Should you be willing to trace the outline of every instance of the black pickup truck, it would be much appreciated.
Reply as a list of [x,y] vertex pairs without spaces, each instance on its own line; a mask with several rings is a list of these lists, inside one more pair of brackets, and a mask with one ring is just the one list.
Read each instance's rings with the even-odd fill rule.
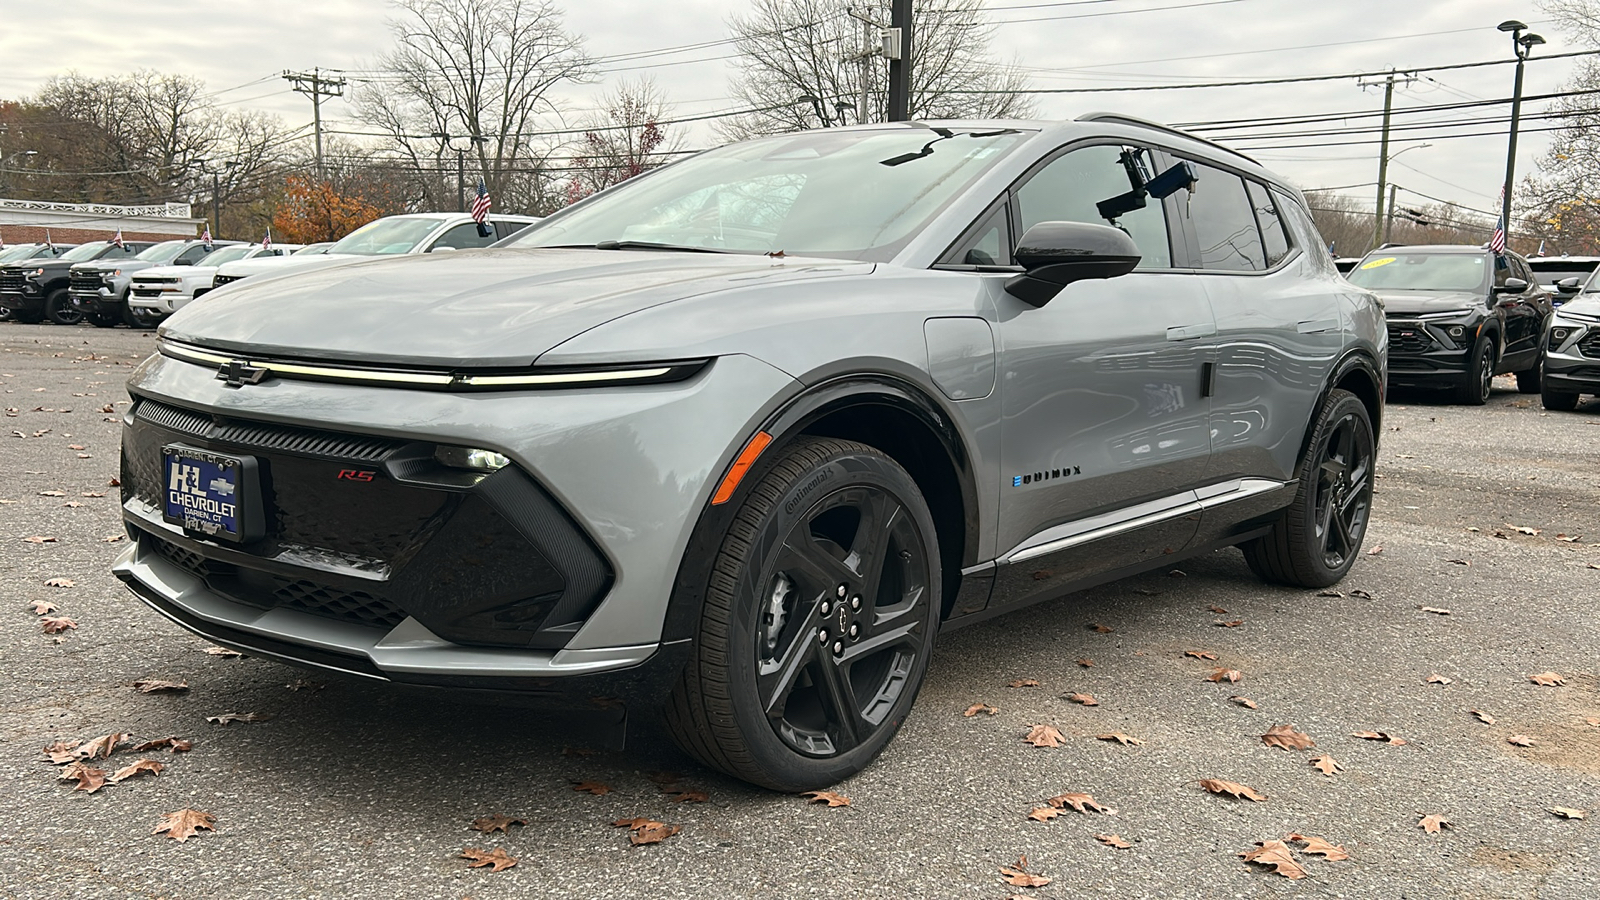
[[[55,244],[43,242],[26,243],[6,245],[0,248],[0,268],[12,263],[20,265],[34,259],[52,259],[72,249],[76,244]],[[10,314],[0,305],[0,321],[10,320]]]
[[71,267],[78,263],[103,259],[130,258],[151,246],[150,242],[128,241],[120,248],[108,240],[79,245],[56,257],[31,259],[21,263],[10,263],[0,268],[0,309],[6,310],[11,318],[21,323],[37,323],[48,317],[51,322],[65,325],[76,324],[82,320],[82,313],[71,304],[68,290]]

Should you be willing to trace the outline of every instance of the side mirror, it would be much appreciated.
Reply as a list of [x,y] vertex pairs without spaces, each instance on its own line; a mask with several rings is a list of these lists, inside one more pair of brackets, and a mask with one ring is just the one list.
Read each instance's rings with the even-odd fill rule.
[[1504,283],[1495,287],[1494,292],[1497,294],[1519,294],[1525,292],[1529,286],[1528,282],[1522,279],[1513,277],[1508,277]]
[[426,251],[427,253],[442,252],[448,251],[452,252],[458,249],[452,246],[435,246],[430,248]]
[[173,265],[184,266],[191,266],[195,263],[192,259],[180,258],[175,260],[174,261]]
[[1067,285],[1079,280],[1115,278],[1133,271],[1141,259],[1140,252],[1131,237],[1121,230],[1107,225],[1059,221],[1037,223],[1023,235],[1013,255],[1016,262],[1026,271],[1007,280],[1005,288],[1008,293],[1035,307],[1042,307]]
[[1570,277],[1556,282],[1557,291],[1562,295],[1571,295],[1576,294],[1580,291],[1582,286],[1581,279],[1577,277]]

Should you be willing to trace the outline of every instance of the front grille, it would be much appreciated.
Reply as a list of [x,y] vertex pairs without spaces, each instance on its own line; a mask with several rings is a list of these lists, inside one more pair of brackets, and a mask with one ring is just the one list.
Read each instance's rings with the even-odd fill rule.
[[1583,356],[1593,358],[1600,358],[1600,330],[1592,330],[1577,345],[1579,351]]
[[19,267],[8,267],[0,271],[0,291],[11,292],[22,292],[26,283],[25,270]]
[[164,557],[189,573],[203,579],[210,575],[206,559],[201,555],[172,543],[164,540],[154,539],[157,551]]
[[1402,325],[1390,324],[1388,328],[1390,353],[1396,352],[1404,354],[1421,354],[1433,349],[1435,345],[1425,328],[1420,325]]
[[365,462],[376,462],[402,446],[404,442],[268,424],[216,418],[151,400],[141,400],[135,408],[136,416],[164,427],[198,437],[251,450],[278,450],[293,453]]
[[146,286],[134,284],[131,289],[131,293],[135,296],[143,298],[159,298],[163,292],[163,288],[156,286]]
[[218,288],[230,283],[240,280],[247,276],[233,275],[219,275],[214,276],[212,289]]
[[346,590],[305,580],[290,580],[279,577],[274,580],[280,585],[273,593],[281,606],[370,626],[394,628],[408,617],[387,600],[359,590]]
[[73,291],[94,294],[104,285],[100,272],[84,272],[72,271],[69,276],[69,289]]

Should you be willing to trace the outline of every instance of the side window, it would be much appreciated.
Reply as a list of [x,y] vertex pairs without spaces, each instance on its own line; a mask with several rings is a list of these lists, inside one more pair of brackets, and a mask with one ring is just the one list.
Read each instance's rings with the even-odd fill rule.
[[1306,257],[1326,274],[1338,274],[1331,253],[1310,215],[1296,199],[1274,190],[1272,196],[1280,213],[1286,218],[1291,232],[1297,235],[1301,244],[1307,248]]
[[529,226],[530,223],[505,221],[499,220],[491,220],[491,225],[495,230],[497,240],[501,240],[518,233]]
[[1197,181],[1192,191],[1182,190],[1178,193],[1179,207],[1191,220],[1199,246],[1202,269],[1224,271],[1251,271],[1264,269],[1266,265],[1261,235],[1243,179],[1239,176],[1201,163],[1190,161],[1197,173]]
[[1009,266],[1011,245],[1006,204],[1003,199],[982,216],[977,223],[941,260],[942,264],[960,266]]
[[[1141,252],[1138,269],[1171,267],[1171,252],[1167,224],[1162,202],[1148,197],[1143,206],[1110,219],[1101,216],[1097,208],[1100,202],[1129,193],[1132,183],[1124,161],[1125,147],[1110,145],[1075,149],[1052,161],[1033,175],[1017,192],[1020,215],[1017,234],[1011,236],[1012,247],[1032,225],[1047,221],[1071,221],[1115,226],[1130,235]],[[1130,152],[1148,161],[1147,152],[1129,148]]]
[[1258,225],[1262,235],[1267,269],[1279,264],[1289,253],[1290,243],[1282,221],[1270,192],[1262,185],[1253,181],[1246,181],[1247,187]]
[[1493,265],[1493,282],[1496,287],[1503,286],[1508,277],[1512,277],[1511,258],[1505,255],[1492,255]]
[[1538,280],[1532,273],[1526,261],[1520,258],[1513,258],[1513,262],[1515,267],[1515,277],[1521,278],[1531,286],[1538,286]]
[[207,253],[204,244],[198,244],[186,250],[178,258],[192,264]]
[[469,222],[453,227],[433,243],[429,250],[441,247],[447,247],[459,249],[467,249],[485,247],[494,242],[496,238],[492,229],[489,237],[479,237],[477,224]]

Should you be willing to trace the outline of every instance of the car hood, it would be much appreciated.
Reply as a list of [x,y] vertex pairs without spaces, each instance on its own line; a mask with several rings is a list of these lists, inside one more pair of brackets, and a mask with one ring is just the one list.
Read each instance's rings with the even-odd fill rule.
[[98,271],[103,272],[119,270],[125,274],[134,271],[142,271],[156,266],[156,264],[150,261],[124,257],[116,260],[95,260],[74,264],[72,268],[87,271]]
[[1481,310],[1486,308],[1484,296],[1476,292],[1434,291],[1392,291],[1388,292],[1377,292],[1384,305],[1385,313],[1389,316],[1461,310]]
[[244,277],[265,274],[276,275],[357,261],[393,257],[378,257],[350,254],[317,254],[308,256],[265,256],[226,263],[220,268],[220,274],[239,277]]
[[136,280],[155,278],[186,277],[202,277],[209,278],[216,273],[218,267],[210,266],[190,266],[154,266],[139,271],[139,276]]
[[1600,292],[1585,292],[1565,301],[1559,308],[1558,315],[1568,313],[1591,317],[1600,317]]
[[239,282],[179,311],[161,327],[162,336],[228,352],[332,361],[445,368],[526,366],[556,344],[615,318],[672,301],[723,290],[754,289],[777,282],[871,272],[874,266],[858,262],[792,258],[780,261],[749,255],[574,249],[507,249],[371,259],[278,278]]

